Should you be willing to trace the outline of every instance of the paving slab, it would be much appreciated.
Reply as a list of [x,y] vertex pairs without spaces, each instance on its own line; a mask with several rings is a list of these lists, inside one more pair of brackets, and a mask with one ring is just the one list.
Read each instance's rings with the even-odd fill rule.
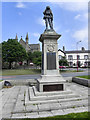
[[75,113],[75,108],[69,108],[67,109],[63,109],[64,113],[67,114],[71,113]]
[[65,113],[62,109],[60,110],[51,110],[51,113],[54,115],[52,116],[61,115],[65,115]]
[[83,112],[88,111],[89,106],[87,107],[83,107],[75,108],[75,113],[79,112]]
[[[44,97],[43,98],[43,93],[41,94],[38,93],[36,97],[35,94],[32,88],[33,87],[25,86],[14,86],[11,88],[5,88],[1,90],[0,91],[0,107],[2,104],[2,108],[0,110],[3,113],[1,114],[0,112],[0,117],[2,116],[4,118],[32,118],[45,117],[59,115],[63,115],[74,112],[75,113],[79,112],[83,112],[88,111],[88,88],[84,86],[84,87],[75,83],[67,83],[67,89],[72,92],[66,92],[63,94],[60,93],[60,95],[58,94],[59,92],[55,94],[56,93],[47,93],[49,94],[44,93]],[[31,101],[28,92],[28,88],[33,98],[35,99]],[[29,104],[26,104],[26,100],[27,102]],[[27,96],[27,99],[24,97]],[[66,97],[61,97],[61,96],[65,96]]]
[[38,113],[39,112],[32,112],[30,113],[26,113],[26,118],[39,118],[40,117]]
[[38,111],[38,106],[35,104],[31,105],[27,105],[26,107],[26,111],[29,112],[34,112]]
[[10,118],[26,118],[26,114],[24,113],[18,113],[16,114],[12,114],[12,117]]
[[16,104],[15,108],[13,109],[13,113],[24,112],[25,110],[25,106],[21,104]]
[[48,117],[53,116],[52,112],[50,111],[46,111],[44,112],[39,112],[39,117]]
[[81,100],[83,101],[79,101],[69,102],[61,103],[62,110],[63,109],[72,107],[71,108],[79,107],[88,106],[88,101],[86,100]]
[[[18,110],[21,106],[21,101],[19,101],[17,100],[20,93],[19,93],[22,87],[22,89],[25,87],[18,86],[14,86],[11,88],[6,88],[2,90],[2,117],[5,118],[10,118],[13,112],[16,105],[17,104],[18,104],[18,108],[16,110],[17,112]],[[23,104],[22,106],[24,107]],[[21,98],[22,100],[22,97]]]
[[52,110],[57,110],[61,109],[61,107],[60,103],[49,103],[51,111]]
[[50,111],[51,110],[50,105],[51,104],[39,104],[38,107],[39,111]]

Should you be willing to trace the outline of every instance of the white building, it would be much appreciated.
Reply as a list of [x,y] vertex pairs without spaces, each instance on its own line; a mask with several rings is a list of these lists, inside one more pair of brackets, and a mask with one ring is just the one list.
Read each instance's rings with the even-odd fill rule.
[[62,57],[66,56],[66,53],[60,49],[58,51],[58,55],[59,61]]
[[[90,59],[89,61],[90,57],[90,53],[89,55],[90,51],[90,50],[85,50],[83,46],[82,49],[77,51],[74,50],[70,51],[65,51],[65,49],[63,49],[63,51],[59,49],[58,51],[59,59],[61,59],[61,56],[66,56],[66,58],[68,62],[70,67],[76,67],[77,65],[77,61],[78,63],[79,68],[81,66],[85,67],[86,66],[87,68],[88,64],[90,67]],[[64,48],[64,47],[63,46],[63,48]]]

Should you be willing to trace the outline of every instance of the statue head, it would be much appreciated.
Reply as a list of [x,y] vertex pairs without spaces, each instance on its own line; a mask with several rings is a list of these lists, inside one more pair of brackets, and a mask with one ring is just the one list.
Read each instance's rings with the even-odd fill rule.
[[49,5],[48,7],[47,5],[46,9],[50,9]]

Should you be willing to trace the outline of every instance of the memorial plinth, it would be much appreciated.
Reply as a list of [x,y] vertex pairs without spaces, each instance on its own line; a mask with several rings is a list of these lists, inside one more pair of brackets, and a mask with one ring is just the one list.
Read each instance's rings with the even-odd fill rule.
[[54,30],[48,30],[46,31],[42,34],[41,35],[39,41],[42,42],[42,73],[41,78],[37,80],[37,87],[38,91],[42,92],[51,91],[58,91],[62,90],[60,91],[64,90],[64,86],[65,80],[63,80],[63,79],[59,72],[59,68],[58,53],[58,45],[57,41],[60,37],[61,35],[56,33]]

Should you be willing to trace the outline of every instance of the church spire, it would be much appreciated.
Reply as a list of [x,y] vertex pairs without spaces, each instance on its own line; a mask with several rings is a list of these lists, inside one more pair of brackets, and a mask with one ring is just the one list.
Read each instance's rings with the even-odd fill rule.
[[15,39],[18,41],[17,32],[16,35]]
[[22,35],[20,40],[24,40],[22,38]]
[[27,32],[26,39],[26,44],[28,44],[28,39],[29,41],[28,34]]

